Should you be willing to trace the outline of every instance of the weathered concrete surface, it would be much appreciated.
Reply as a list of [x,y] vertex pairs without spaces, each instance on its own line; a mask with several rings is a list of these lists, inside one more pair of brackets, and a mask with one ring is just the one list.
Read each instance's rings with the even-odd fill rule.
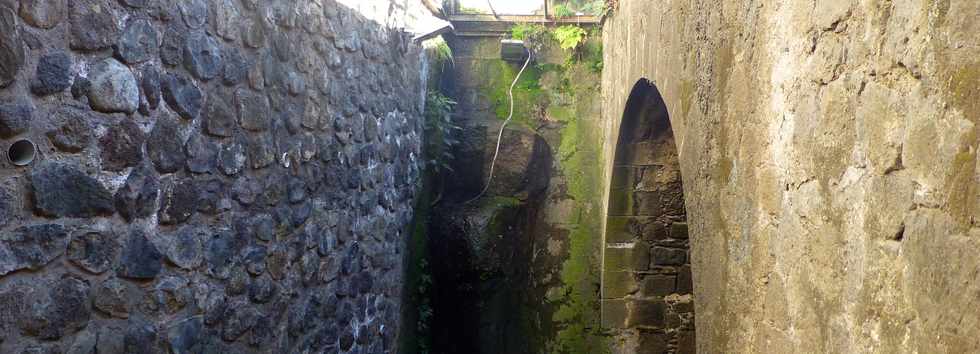
[[[980,351],[980,223],[977,124],[980,117],[980,45],[977,40],[980,3],[973,1],[686,1],[620,0],[619,9],[605,23],[604,117],[607,140],[615,139],[624,104],[634,83],[644,76],[657,84],[668,106],[679,149],[691,236],[699,353],[749,352],[958,353]],[[606,144],[606,157],[612,156],[612,144]]]

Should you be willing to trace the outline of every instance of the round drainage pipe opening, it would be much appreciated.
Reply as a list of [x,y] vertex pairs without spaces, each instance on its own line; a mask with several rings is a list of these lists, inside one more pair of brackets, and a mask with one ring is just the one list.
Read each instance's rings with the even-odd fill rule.
[[11,145],[8,150],[8,158],[11,163],[16,166],[25,166],[30,164],[35,159],[36,151],[36,147],[34,143],[29,140],[18,140]]

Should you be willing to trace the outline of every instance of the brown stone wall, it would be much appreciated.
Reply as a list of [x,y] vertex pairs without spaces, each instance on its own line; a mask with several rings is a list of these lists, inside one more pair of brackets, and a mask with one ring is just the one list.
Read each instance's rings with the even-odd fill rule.
[[[680,1],[620,0],[618,9],[605,21],[603,94],[605,132],[608,142],[615,139],[630,90],[639,78],[649,78],[660,90],[669,111],[679,153],[690,234],[699,353],[759,352],[958,353],[980,351],[980,256],[980,212],[978,143],[980,46],[976,38],[980,5],[977,1]],[[614,145],[607,144],[605,156],[613,157]]]

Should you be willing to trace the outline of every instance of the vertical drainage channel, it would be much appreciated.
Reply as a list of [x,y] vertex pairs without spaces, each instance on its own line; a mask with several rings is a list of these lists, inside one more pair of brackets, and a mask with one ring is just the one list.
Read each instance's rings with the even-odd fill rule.
[[646,79],[640,79],[633,88],[624,111],[615,153],[609,197],[602,266],[601,309],[602,325],[616,337],[612,349],[614,353],[654,352],[659,353],[695,353],[694,316],[694,298],[686,214],[679,159],[666,105],[656,87]]

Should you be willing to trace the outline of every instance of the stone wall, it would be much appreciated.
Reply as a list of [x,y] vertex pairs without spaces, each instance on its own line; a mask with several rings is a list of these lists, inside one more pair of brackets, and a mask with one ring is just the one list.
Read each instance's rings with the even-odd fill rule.
[[[421,83],[419,52],[401,32],[391,31],[332,1],[180,0],[0,0],[0,147],[5,154],[17,141],[28,140],[37,148],[32,162],[16,166],[4,155],[0,162],[0,352],[88,353],[155,352],[392,352],[398,327],[403,239],[419,174]],[[11,157],[29,157],[31,143],[20,143]]]
[[[980,210],[978,145],[980,44],[976,41],[980,3],[973,1],[663,1],[623,0],[604,26],[603,120],[607,139],[615,139],[630,90],[641,77],[654,82],[664,97],[679,152],[691,241],[698,351],[704,353],[747,352],[887,352],[958,353],[979,351],[980,259]],[[607,144],[605,156],[612,157],[614,145]]]
[[625,110],[618,138],[610,186],[602,266],[602,326],[613,330],[613,351],[617,353],[694,353],[694,319],[688,231],[679,159],[667,111],[659,91],[646,80],[640,80],[633,88]]
[[441,178],[446,182],[433,216],[434,233],[429,236],[434,280],[434,352],[461,353],[586,353],[601,352],[603,337],[599,331],[598,301],[601,210],[599,143],[599,61],[601,54],[597,34],[574,50],[562,50],[545,27],[541,27],[533,62],[525,69],[514,90],[514,116],[504,133],[490,188],[479,200],[472,200],[485,185],[499,130],[509,111],[508,90],[524,63],[501,61],[499,40],[510,37],[512,23],[498,22],[474,35],[460,30],[447,40],[455,53],[446,91],[459,102],[453,118],[462,129],[450,172]]

